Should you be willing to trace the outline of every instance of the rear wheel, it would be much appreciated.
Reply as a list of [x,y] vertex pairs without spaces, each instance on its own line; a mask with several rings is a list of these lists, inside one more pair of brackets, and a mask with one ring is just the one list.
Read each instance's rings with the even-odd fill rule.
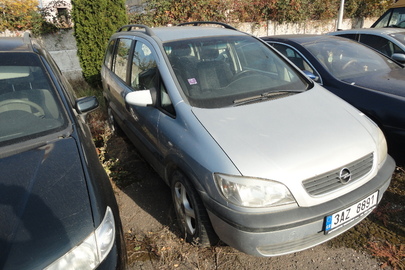
[[186,240],[188,242],[197,244],[201,246],[208,246],[216,244],[218,242],[218,238],[212,227],[206,210],[198,194],[194,188],[184,176],[180,172],[175,172],[171,185],[171,191],[178,223],[182,234]]

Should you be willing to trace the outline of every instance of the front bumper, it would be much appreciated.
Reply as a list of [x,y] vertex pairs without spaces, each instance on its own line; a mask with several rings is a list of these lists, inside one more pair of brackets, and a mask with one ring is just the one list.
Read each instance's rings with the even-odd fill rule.
[[395,162],[389,155],[383,166],[375,177],[361,187],[341,197],[323,204],[311,207],[303,207],[282,212],[258,214],[237,212],[212,200],[205,200],[209,216],[214,229],[221,240],[233,247],[245,253],[257,256],[277,256],[300,251],[317,245],[329,240],[346,231],[364,219],[369,213],[366,214],[339,229],[328,234],[324,234],[324,221],[325,217],[345,208],[365,198],[377,190],[379,191],[378,202],[380,202],[384,193],[389,186],[392,174],[395,168]]

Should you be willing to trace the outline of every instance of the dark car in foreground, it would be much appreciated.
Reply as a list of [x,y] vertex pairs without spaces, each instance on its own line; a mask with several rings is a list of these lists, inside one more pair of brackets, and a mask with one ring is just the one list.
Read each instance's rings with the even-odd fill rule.
[[110,39],[101,72],[105,98],[112,127],[122,129],[141,154],[170,187],[181,236],[188,241],[203,245],[217,244],[218,238],[227,244],[246,253],[261,256],[275,256],[303,250],[324,242],[344,232],[365,218],[379,202],[390,182],[395,163],[387,153],[385,138],[380,129],[361,112],[312,81],[274,49],[261,40],[222,23],[192,22],[177,26],[152,28],[142,25],[122,26]]
[[282,35],[265,37],[261,38],[269,43],[302,70],[308,74],[324,87],[330,91],[356,107],[377,123],[385,133],[389,146],[389,152],[398,157],[403,156],[404,151],[405,129],[405,70],[403,66],[391,60],[387,57],[367,47],[348,39],[324,35]]
[[0,269],[8,270],[15,269],[121,269],[125,267],[125,250],[117,204],[109,180],[98,159],[89,129],[84,121],[86,113],[98,107],[98,103],[96,97],[75,98],[71,88],[48,53],[26,34],[23,38],[0,38],[0,239]]

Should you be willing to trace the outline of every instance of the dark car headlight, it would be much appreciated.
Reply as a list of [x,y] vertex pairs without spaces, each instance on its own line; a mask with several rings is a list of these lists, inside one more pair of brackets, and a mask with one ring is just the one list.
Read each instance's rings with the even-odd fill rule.
[[64,255],[45,268],[50,270],[57,269],[76,269],[94,269],[107,257],[113,246],[115,239],[115,225],[113,212],[108,206],[103,220],[96,230],[92,233],[80,244],[69,251]]

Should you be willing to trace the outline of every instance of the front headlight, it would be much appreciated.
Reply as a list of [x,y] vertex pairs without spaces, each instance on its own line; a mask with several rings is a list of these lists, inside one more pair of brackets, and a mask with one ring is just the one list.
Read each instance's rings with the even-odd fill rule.
[[92,233],[79,245],[75,247],[44,269],[50,270],[63,269],[67,270],[88,269],[95,269],[106,257],[109,253],[115,241],[115,228],[114,217],[111,209],[108,206],[103,220],[97,229]]
[[222,195],[230,202],[237,205],[247,207],[268,207],[277,206],[295,203],[295,201],[292,195],[285,185],[269,180],[251,178],[227,175],[219,174],[215,174],[215,179],[218,187]]
[[[386,140],[385,136],[379,126],[370,118],[366,115],[364,113],[360,112],[359,114],[363,117],[365,117],[369,122],[373,124],[373,125],[377,131],[377,134],[374,136],[377,136],[376,141],[375,139],[377,146],[377,150],[378,164],[377,164],[379,168],[382,166],[384,161],[386,160],[387,156],[388,149]],[[371,133],[374,134],[376,133]]]
[[382,166],[384,161],[386,160],[387,156],[388,149],[386,140],[384,135],[380,128],[376,127],[378,128],[378,139],[377,143],[378,155],[378,166],[380,167]]

